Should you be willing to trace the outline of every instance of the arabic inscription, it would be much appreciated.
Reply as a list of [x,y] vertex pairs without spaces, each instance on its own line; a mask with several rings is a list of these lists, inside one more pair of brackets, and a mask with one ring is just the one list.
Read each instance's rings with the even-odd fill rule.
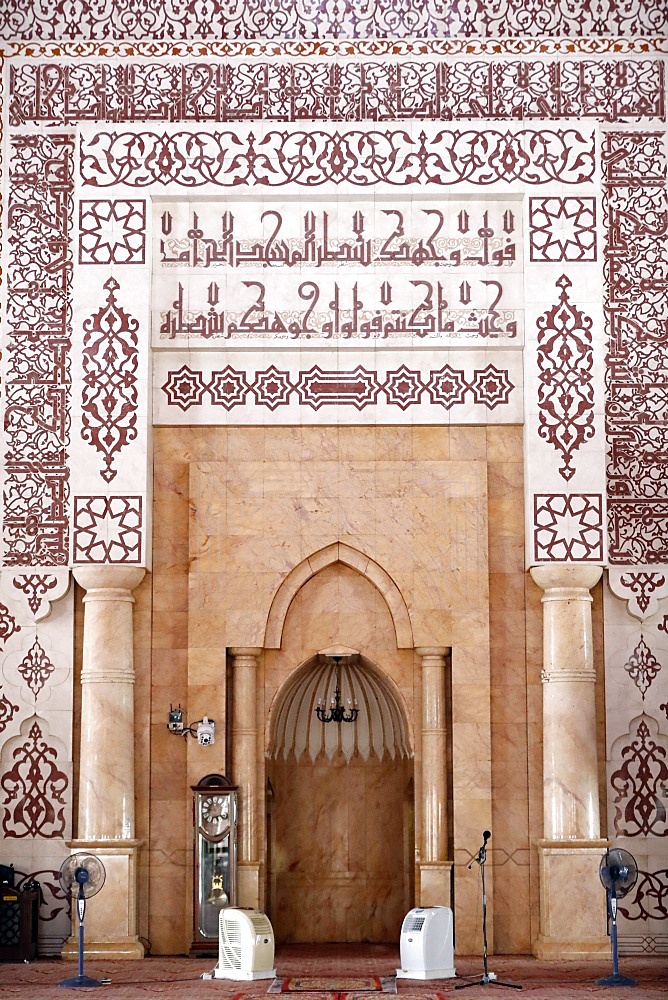
[[521,205],[516,199],[438,200],[405,200],[324,201],[314,207],[299,200],[229,200],[225,202],[154,203],[154,243],[153,342],[155,347],[209,346],[220,340],[247,346],[308,340],[310,345],[378,341],[398,346],[427,342],[447,346],[521,345],[523,338],[523,258]]

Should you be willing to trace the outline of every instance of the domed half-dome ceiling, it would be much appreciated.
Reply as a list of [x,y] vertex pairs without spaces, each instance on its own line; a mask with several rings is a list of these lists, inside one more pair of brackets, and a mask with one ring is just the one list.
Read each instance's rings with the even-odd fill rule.
[[[381,760],[387,753],[391,758],[411,756],[404,715],[388,682],[370,662],[353,650],[343,655],[327,651],[318,654],[301,667],[287,683],[272,723],[268,755],[273,758],[294,756],[298,761],[306,752],[313,761],[323,754],[330,759],[341,751],[348,761],[355,755],[367,760],[372,754]],[[327,713],[333,702],[338,683],[340,701],[348,714],[354,707],[359,711],[354,722],[323,722],[316,713],[319,706]]]

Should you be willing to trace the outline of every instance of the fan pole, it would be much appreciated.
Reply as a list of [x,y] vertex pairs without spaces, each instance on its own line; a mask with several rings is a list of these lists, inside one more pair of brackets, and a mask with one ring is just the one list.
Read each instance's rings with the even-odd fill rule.
[[78,930],[79,934],[78,965],[78,977],[80,980],[84,978],[84,927],[85,905],[85,897],[83,894],[83,883],[79,888],[79,893],[77,899],[77,909],[79,924]]
[[612,959],[613,975],[597,979],[596,984],[602,986],[620,986],[622,985],[633,986],[637,985],[635,980],[619,973],[618,956],[617,923],[616,917],[617,911],[617,899],[614,881],[608,892],[608,905],[611,924],[610,931],[611,939]]

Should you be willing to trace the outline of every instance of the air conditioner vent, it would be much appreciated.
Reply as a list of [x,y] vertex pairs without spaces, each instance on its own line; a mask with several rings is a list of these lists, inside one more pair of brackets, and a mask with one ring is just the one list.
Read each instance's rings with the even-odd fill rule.
[[255,932],[260,935],[272,934],[272,926],[268,918],[263,913],[252,913],[250,916]]
[[415,917],[410,920],[405,921],[406,925],[404,929],[407,931],[416,932],[421,931],[425,921],[425,917]]

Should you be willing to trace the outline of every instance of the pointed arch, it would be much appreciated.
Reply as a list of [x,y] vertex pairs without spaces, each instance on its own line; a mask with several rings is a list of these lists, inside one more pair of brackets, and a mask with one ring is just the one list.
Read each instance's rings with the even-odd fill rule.
[[273,599],[266,624],[264,647],[278,649],[281,645],[283,629],[289,607],[299,590],[313,577],[325,568],[338,562],[356,571],[374,585],[385,601],[394,624],[397,648],[404,649],[413,647],[412,629],[407,607],[399,589],[386,571],[376,562],[356,549],[341,542],[336,542],[313,553],[292,569],[280,585]]

